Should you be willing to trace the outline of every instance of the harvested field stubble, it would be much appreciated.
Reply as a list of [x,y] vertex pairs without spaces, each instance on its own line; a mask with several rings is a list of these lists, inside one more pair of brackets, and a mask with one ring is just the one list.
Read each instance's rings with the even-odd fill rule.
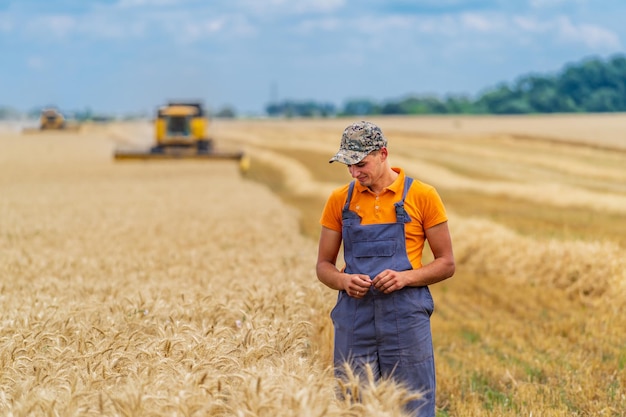
[[[234,163],[228,161],[112,162],[113,144],[147,143],[145,125],[88,126],[73,135],[0,135],[0,415],[32,415],[359,416],[399,415],[398,405],[410,395],[392,384],[361,381],[363,403],[335,400],[330,362],[332,330],[328,316],[336,295],[315,279],[317,211],[331,188],[349,179],[343,167],[327,163],[348,120],[292,121],[218,121],[214,127],[219,146],[245,148],[253,158],[249,178],[261,178],[267,186],[241,178]],[[497,120],[491,137],[488,119],[402,119],[378,120],[390,139],[393,158],[415,177],[430,182],[450,198],[448,205],[458,267],[456,277],[432,288],[437,308],[433,320],[439,390],[439,416],[549,416],[626,415],[626,341],[623,335],[624,284],[623,174],[622,154],[570,145],[567,131],[559,135],[558,125],[541,118],[539,127],[551,126],[562,145],[507,136],[511,121]],[[551,226],[555,206],[567,213],[567,219],[596,215],[593,230],[577,227],[581,232],[574,240],[562,223]],[[511,214],[500,212],[496,222],[479,204],[487,194],[494,212],[514,197],[521,207]],[[550,233],[529,233],[520,219],[525,210],[533,212],[537,225]],[[532,119],[523,119],[525,135],[533,135]],[[557,202],[552,190],[568,194]],[[553,150],[554,164],[544,150]],[[620,146],[613,134],[610,146]]]
[[[516,117],[415,117],[374,119],[390,139],[391,162],[404,167],[408,173],[437,187],[447,204],[458,269],[454,278],[432,287],[436,305],[433,324],[439,386],[439,414],[454,416],[501,416],[542,415],[549,416],[626,415],[626,339],[619,329],[626,328],[626,321],[622,313],[626,299],[626,256],[625,144],[623,137],[624,115]],[[326,161],[336,150],[342,129],[353,120],[342,120],[237,122],[219,127],[225,137],[249,147],[253,156],[257,149],[273,152],[299,162],[300,169],[284,171],[289,183],[297,184],[298,191],[273,188],[297,207],[298,203],[289,197],[294,193],[305,195],[307,204],[317,196],[320,208],[327,195],[323,188],[349,181],[346,170],[328,166]],[[302,220],[304,232],[315,230],[316,217]],[[252,161],[279,169],[280,165],[266,157]],[[297,175],[305,166],[306,175]]]

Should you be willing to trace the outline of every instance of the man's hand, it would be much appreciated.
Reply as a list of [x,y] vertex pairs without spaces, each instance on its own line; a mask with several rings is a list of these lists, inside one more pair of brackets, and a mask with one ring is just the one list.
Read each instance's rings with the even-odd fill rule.
[[368,275],[360,274],[344,274],[347,278],[344,282],[344,289],[348,295],[354,298],[363,298],[367,293],[372,284],[372,282]]
[[407,271],[400,271],[402,272],[386,269],[380,273],[372,280],[372,284],[377,290],[386,294],[399,290],[403,288],[407,285],[407,277],[405,273]]

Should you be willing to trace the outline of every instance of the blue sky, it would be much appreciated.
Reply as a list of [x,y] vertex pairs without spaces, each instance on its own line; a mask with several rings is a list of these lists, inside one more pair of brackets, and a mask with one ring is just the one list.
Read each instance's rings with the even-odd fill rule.
[[347,99],[364,98],[380,101],[399,98],[411,94],[467,94],[473,96],[501,82],[513,82],[519,75],[557,73],[566,65],[591,57],[606,58],[623,52],[626,41],[626,2],[620,0],[143,0],[0,0],[0,106],[10,106],[22,111],[53,103],[66,111],[88,109],[105,113],[149,112],[169,99],[202,99],[212,110],[231,105],[241,114],[260,114],[271,100],[315,100],[342,105]]

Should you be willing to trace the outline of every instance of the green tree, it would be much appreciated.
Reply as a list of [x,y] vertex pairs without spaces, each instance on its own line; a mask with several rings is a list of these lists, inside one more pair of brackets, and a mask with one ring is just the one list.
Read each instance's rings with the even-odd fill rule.
[[219,110],[215,115],[218,118],[235,118],[236,116],[236,112],[234,108],[230,106],[225,106]]
[[591,112],[610,112],[619,109],[621,102],[623,99],[615,89],[607,88],[605,87],[592,91],[590,95],[585,100],[585,110]]
[[381,106],[372,100],[363,98],[354,98],[346,101],[341,112],[342,115],[353,116],[357,116],[379,114],[381,113]]

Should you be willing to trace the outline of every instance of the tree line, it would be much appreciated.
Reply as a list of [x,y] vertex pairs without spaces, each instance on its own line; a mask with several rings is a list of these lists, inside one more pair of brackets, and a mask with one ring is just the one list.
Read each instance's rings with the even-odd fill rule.
[[[271,117],[324,117],[378,115],[475,114],[515,114],[611,112],[626,112],[626,55],[615,55],[604,60],[596,57],[587,58],[577,63],[566,65],[560,72],[553,74],[532,74],[523,75],[510,84],[505,82],[487,88],[476,97],[460,94],[449,94],[444,96],[411,94],[401,98],[379,101],[363,98],[354,98],[347,100],[341,107],[329,102],[320,102],[312,100],[286,100],[270,103],[265,106],[265,113]],[[237,118],[237,111],[229,105],[213,113],[213,117],[224,118]],[[16,118],[21,114],[10,107],[0,107],[0,120]],[[89,109],[71,114],[77,120],[91,120],[99,117]],[[29,117],[38,117],[40,107],[29,112]]]
[[315,117],[373,115],[477,114],[513,114],[622,112],[626,110],[626,56],[616,55],[604,60],[596,57],[588,58],[576,63],[567,65],[557,74],[529,74],[521,76],[512,83],[502,83],[486,89],[475,98],[465,95],[450,94],[443,97],[432,95],[411,95],[395,100],[379,101],[363,98],[348,99],[341,108],[329,103],[288,100],[266,105],[266,111],[269,116],[296,117]]

